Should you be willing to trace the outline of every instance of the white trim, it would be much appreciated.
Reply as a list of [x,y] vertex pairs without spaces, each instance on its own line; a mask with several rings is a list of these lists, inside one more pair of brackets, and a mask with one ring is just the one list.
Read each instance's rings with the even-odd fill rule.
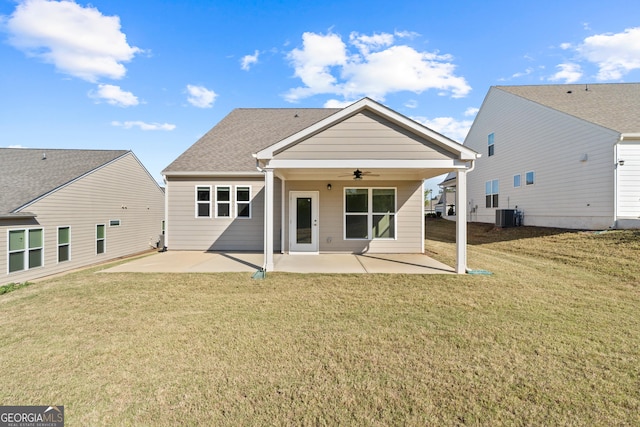
[[[194,214],[196,219],[201,218],[212,218],[212,208],[211,204],[212,200],[212,185],[200,185],[196,184],[194,188],[195,192],[194,196],[195,200],[195,210]],[[199,216],[199,204],[205,204],[206,201],[198,201],[198,188],[208,188],[209,192],[209,202],[208,200],[209,208],[209,216]]]
[[[45,232],[44,227],[39,227],[21,228],[7,229],[7,274],[22,272],[44,267],[45,263]],[[10,233],[13,231],[23,231],[25,240],[23,249],[10,251]],[[15,253],[20,253],[24,253],[23,268],[12,272],[10,270],[10,254]],[[41,230],[42,234],[42,245],[37,247],[31,248],[29,245],[29,233],[33,230]],[[33,249],[41,249],[41,263],[38,267],[29,268],[29,252]]]
[[456,273],[465,275],[467,267],[467,201],[467,173],[464,169],[457,172],[456,203]]
[[[215,211],[214,218],[229,219],[233,218],[233,212],[232,208],[233,202],[233,196],[232,192],[234,186],[225,184],[226,185],[215,185],[215,194],[213,194],[211,198],[215,197],[215,201],[213,202],[215,206]],[[227,188],[229,193],[229,201],[222,200],[224,201],[218,201],[218,188]],[[224,216],[219,215],[218,208],[219,203],[223,204],[227,204],[229,207],[229,214]]]
[[[97,223],[95,226],[95,246],[94,255],[96,256],[105,255],[107,252],[107,247],[106,249],[107,241],[106,243],[107,237],[107,229],[106,224],[102,223]],[[103,225],[104,229],[104,237],[100,239],[99,237],[98,239],[98,227]],[[99,253],[98,252],[98,243],[99,239],[103,241],[103,252]]]
[[222,172],[200,171],[186,171],[166,172],[162,173],[165,178],[170,177],[260,177],[263,175],[261,172],[251,171],[244,171]]
[[277,159],[271,159],[266,162],[269,168],[313,169],[352,169],[356,166],[361,169],[423,169],[466,169],[468,166],[467,162],[456,159],[428,160],[402,159],[404,160],[380,159],[342,159],[320,160]]
[[[343,240],[348,241],[359,240],[363,241],[384,240],[397,240],[397,196],[398,192],[396,187],[373,186],[359,187],[345,186],[343,189],[343,210],[342,214],[343,218]],[[374,237],[373,232],[373,216],[377,214],[379,215],[382,213],[377,213],[373,211],[373,191],[379,189],[394,189],[394,210],[393,215],[394,219],[393,223],[394,231],[394,235],[392,238],[378,237]],[[365,216],[364,212],[348,215],[346,211],[346,192],[351,189],[358,189],[367,190],[368,204],[368,211],[366,212],[367,220],[367,238],[349,238],[346,236],[347,230],[346,220],[347,216]],[[424,223],[424,218],[422,222]]]
[[[289,230],[289,254],[295,254],[299,253],[306,254],[319,254],[319,215],[320,195],[319,191],[289,191],[289,217],[290,221]],[[311,223],[311,244],[299,244],[295,242],[297,225],[296,206],[294,199],[300,197],[310,197],[312,201]]]
[[264,227],[264,260],[263,271],[273,271],[274,269],[273,244],[274,228],[273,220],[274,206],[274,173],[273,169],[264,169]]
[[[67,225],[63,226],[57,226],[56,241],[56,258],[57,264],[63,263],[71,261],[71,226]],[[60,229],[62,228],[66,228],[68,229],[69,237],[69,242],[66,244],[60,244],[59,241],[59,237]],[[60,261],[59,250],[61,246],[68,246],[68,259],[64,261]]]
[[[235,185],[234,190],[234,198],[235,214],[234,218],[243,219],[252,219],[252,185]],[[248,188],[249,192],[249,201],[238,201],[238,188]],[[240,210],[238,206],[239,203],[248,204],[249,208],[249,216],[239,216],[238,213]]]

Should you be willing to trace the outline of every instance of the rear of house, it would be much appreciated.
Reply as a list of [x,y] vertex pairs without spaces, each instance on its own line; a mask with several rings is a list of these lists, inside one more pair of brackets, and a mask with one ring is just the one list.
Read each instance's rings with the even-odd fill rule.
[[156,246],[163,229],[164,211],[164,192],[131,151],[118,150],[66,150],[0,149],[0,161],[3,173],[3,188],[10,189],[1,200],[3,211],[0,217],[0,271],[2,283],[21,282],[141,252]]
[[[273,252],[302,253],[338,252],[357,253],[424,253],[424,198],[422,185],[424,180],[451,171],[463,176],[476,158],[475,152],[365,97],[345,109],[237,109],[233,111],[164,170],[167,196],[167,247],[174,250],[265,251],[265,270],[271,270]],[[464,272],[464,253],[460,249],[458,272]],[[467,240],[460,240],[463,247]]]
[[640,83],[627,84],[504,86],[491,87],[465,141],[465,145],[483,154],[469,178],[469,195],[467,209],[472,220],[490,223],[496,222],[496,211],[517,209],[523,212],[525,225],[583,229],[598,229],[636,227],[640,226],[640,120]]

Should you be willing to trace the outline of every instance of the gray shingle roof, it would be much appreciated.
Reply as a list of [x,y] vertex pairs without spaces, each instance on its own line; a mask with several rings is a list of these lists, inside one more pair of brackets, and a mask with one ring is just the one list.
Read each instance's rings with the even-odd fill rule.
[[520,86],[495,86],[495,88],[527,99],[621,133],[635,133],[640,132],[640,83],[614,83],[612,84],[587,84],[540,85]]
[[179,172],[256,172],[256,162],[251,155],[304,129],[341,110],[339,109],[320,108],[316,109],[306,109],[285,108],[281,109],[261,108],[259,109],[235,109],[168,166],[164,169],[163,173]]
[[[0,148],[0,215],[11,213],[22,206],[59,187],[129,152],[125,150],[93,150]],[[45,154],[47,159],[42,159]]]

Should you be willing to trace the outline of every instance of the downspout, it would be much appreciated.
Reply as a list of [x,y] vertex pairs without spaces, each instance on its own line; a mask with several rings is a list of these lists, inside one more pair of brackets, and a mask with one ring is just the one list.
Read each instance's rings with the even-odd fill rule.
[[613,222],[611,228],[615,229],[617,228],[618,212],[618,173],[619,163],[618,154],[619,144],[623,141],[624,137],[621,133],[618,139],[614,145],[614,185],[613,192],[614,196],[613,211]]
[[[261,269],[263,273],[263,275],[266,270],[266,265],[267,235],[266,224],[264,224],[263,227],[263,243],[264,241],[263,248],[263,264]],[[256,159],[256,169],[260,172],[264,174],[264,184],[266,188],[266,174],[264,169],[260,166],[260,162],[257,158],[256,154],[252,154]],[[266,199],[265,201],[265,206],[266,204]],[[263,214],[264,216],[264,211]]]

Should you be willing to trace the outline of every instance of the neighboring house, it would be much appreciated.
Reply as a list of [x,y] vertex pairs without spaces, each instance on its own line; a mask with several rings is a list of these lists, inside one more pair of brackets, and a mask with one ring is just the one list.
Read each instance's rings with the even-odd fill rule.
[[524,211],[524,225],[585,229],[630,228],[640,227],[640,83],[622,83],[618,84],[588,84],[521,86],[499,86],[491,87],[463,145],[482,154],[469,176],[467,212],[478,222],[495,222],[497,209],[518,209]]
[[[463,180],[477,153],[367,98],[343,109],[237,109],[233,111],[164,170],[167,198],[166,244],[170,250],[245,251],[265,251],[265,270],[273,270],[273,252],[300,253],[336,252],[359,253],[424,253],[423,180],[451,171],[457,171],[459,180]],[[464,218],[459,224],[457,272],[464,272],[466,261],[466,222]]]
[[23,282],[147,250],[158,241],[164,218],[164,192],[131,151],[99,150],[0,148],[0,261],[0,283]]

